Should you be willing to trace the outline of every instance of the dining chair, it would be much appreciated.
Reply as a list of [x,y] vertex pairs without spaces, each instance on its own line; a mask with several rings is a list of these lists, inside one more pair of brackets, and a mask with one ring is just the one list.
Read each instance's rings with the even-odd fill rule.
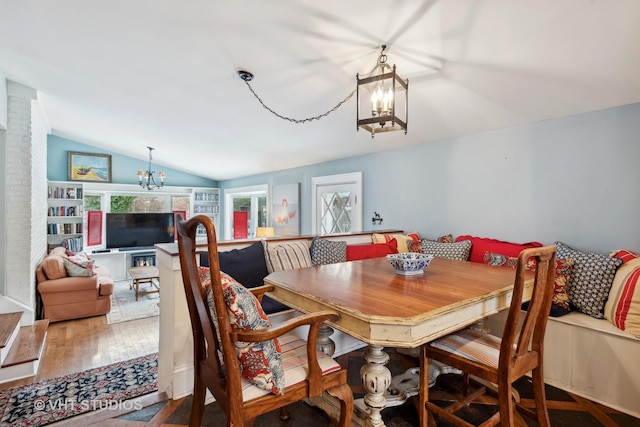
[[[424,345],[421,349],[421,372],[428,372],[429,361],[434,360],[462,371],[463,387],[461,399],[443,408],[430,401],[427,381],[421,377],[419,409],[423,420],[435,426],[434,414],[458,426],[472,426],[456,413],[483,395],[488,390],[481,380],[497,385],[499,410],[480,426],[493,426],[500,422],[502,426],[515,426],[514,408],[538,421],[540,426],[550,426],[546,401],[543,371],[543,342],[553,294],[556,262],[556,247],[552,245],[524,250],[518,256],[513,294],[506,323],[500,338],[483,331],[467,328],[442,337]],[[531,371],[535,406],[533,411],[518,404],[513,397],[512,383]],[[470,393],[469,376],[479,378],[480,387]],[[531,297],[526,313],[521,311],[521,306],[530,293]],[[533,273],[533,285],[529,288],[530,280]],[[533,260],[534,272],[530,273]]]
[[[258,314],[266,317],[259,306],[260,298],[274,287],[264,286],[247,290],[241,286],[232,287],[220,271],[215,228],[211,219],[204,215],[195,216],[186,221],[178,214],[177,226],[180,263],[193,334],[194,348],[194,387],[190,426],[201,426],[207,388],[226,414],[228,426],[251,426],[257,416],[283,407],[294,402],[319,396],[325,392],[338,399],[340,411],[339,427],[350,426],[353,410],[353,394],[347,382],[346,371],[330,357],[316,351],[319,328],[324,322],[337,319],[338,315],[330,310],[299,316],[277,325],[252,329],[243,329],[232,326],[233,312],[244,292],[256,301]],[[259,388],[261,377],[252,383],[242,376],[247,366],[241,364],[239,349],[256,344],[275,343],[276,349],[283,351],[263,356],[276,377],[281,366],[284,379],[284,388],[275,390],[271,387]],[[203,267],[198,266],[199,252],[208,251],[209,263],[208,277],[211,287],[202,287],[209,282],[203,279]],[[198,247],[196,237],[199,226],[206,231],[206,247]],[[301,326],[309,326],[306,342],[291,332]],[[224,298],[233,299],[228,306]],[[246,311],[241,316],[250,317]]]

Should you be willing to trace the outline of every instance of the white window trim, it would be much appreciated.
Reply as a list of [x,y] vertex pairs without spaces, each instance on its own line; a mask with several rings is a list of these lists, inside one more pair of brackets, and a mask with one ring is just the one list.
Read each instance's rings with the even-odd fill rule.
[[249,197],[254,195],[257,193],[265,193],[267,198],[267,223],[270,223],[270,214],[269,203],[270,197],[268,184],[260,185],[223,189],[224,205],[224,239],[228,241],[233,240],[232,234],[231,236],[233,216],[233,202],[232,200],[233,196],[245,196]]

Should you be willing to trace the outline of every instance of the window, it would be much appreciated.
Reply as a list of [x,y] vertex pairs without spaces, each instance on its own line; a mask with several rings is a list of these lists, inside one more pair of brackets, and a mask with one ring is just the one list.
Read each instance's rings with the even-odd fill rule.
[[183,211],[187,213],[190,212],[190,196],[171,196],[171,211]]
[[[254,238],[256,227],[263,227],[268,225],[267,199],[268,185],[259,185],[257,186],[243,187],[224,190],[224,204],[225,208],[224,237],[225,240],[234,240],[234,235],[240,238]],[[236,222],[243,221],[242,224]]]
[[170,195],[141,196],[135,195],[114,195],[116,194],[110,196],[110,212],[117,213],[154,213],[167,212],[171,211],[171,205],[172,199]]
[[320,235],[354,232],[362,230],[362,172],[312,178],[312,228],[314,233]]
[[84,199],[84,210],[87,211],[98,211],[102,210],[102,197],[99,195],[95,195],[85,194]]

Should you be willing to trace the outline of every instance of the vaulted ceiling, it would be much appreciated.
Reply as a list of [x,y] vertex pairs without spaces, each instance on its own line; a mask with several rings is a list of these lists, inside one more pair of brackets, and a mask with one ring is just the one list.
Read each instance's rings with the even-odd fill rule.
[[[228,179],[439,140],[617,106],[640,102],[640,2],[636,0],[529,0],[517,1],[483,0],[368,1],[356,0],[239,1],[169,0],[104,1],[56,0],[0,0],[0,70],[7,78],[38,90],[39,98],[53,134],[140,159],[147,159],[147,146],[155,147],[154,162],[214,179]],[[356,132],[356,107],[354,97],[323,119],[298,125],[278,118],[263,108],[236,73],[243,68],[256,75],[251,84],[264,103],[281,115],[300,119],[325,113],[355,89],[356,73],[367,74],[376,63],[382,43],[387,45],[388,62],[397,66],[399,75],[409,80],[409,133],[391,132],[372,137],[363,130]]]

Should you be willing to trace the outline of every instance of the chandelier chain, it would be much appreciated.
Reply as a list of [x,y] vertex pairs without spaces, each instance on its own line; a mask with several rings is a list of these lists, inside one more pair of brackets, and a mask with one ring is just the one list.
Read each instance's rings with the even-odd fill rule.
[[346,102],[353,97],[356,91],[356,88],[348,95],[344,99],[339,102],[331,109],[322,114],[315,116],[307,118],[301,119],[297,119],[284,116],[276,112],[264,103],[263,101],[254,90],[248,80],[244,79],[243,80],[260,104],[268,111],[280,118],[297,124],[318,120],[328,115],[336,110],[342,106]]

